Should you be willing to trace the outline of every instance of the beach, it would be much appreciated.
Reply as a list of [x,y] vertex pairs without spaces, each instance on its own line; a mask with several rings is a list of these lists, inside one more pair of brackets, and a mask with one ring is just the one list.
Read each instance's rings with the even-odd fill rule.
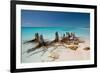
[[[90,46],[89,32],[86,30],[90,30],[86,28],[86,29],[84,28],[83,30],[81,27],[81,32],[80,30],[79,32],[80,28],[78,29],[77,27],[77,30],[69,28],[70,29],[65,30],[65,28],[61,29],[63,28],[59,29],[61,28],[36,28],[38,29],[34,28],[36,29],[31,28],[30,30],[30,28],[26,29],[24,27],[24,30],[22,30],[22,49],[21,53],[22,51],[21,59],[22,57],[21,62],[24,63],[28,63],[43,62],[52,62],[67,61],[74,61],[85,60],[89,60],[90,58],[90,50],[91,50]],[[79,38],[80,37],[84,42],[85,43],[79,43],[78,48],[75,50],[74,50],[70,48],[68,48],[69,45],[66,46],[68,47],[60,46],[59,46],[54,50],[51,52],[50,51],[55,47],[49,47],[45,54],[42,56],[41,57],[42,52],[41,52],[34,54],[33,55],[34,51],[30,53],[24,53],[24,52],[33,47],[36,45],[38,45],[33,43],[27,44],[23,44],[24,41],[34,38],[34,33],[39,32],[39,33],[44,35],[44,36],[47,41],[50,40],[50,41],[54,39],[54,34],[57,30],[59,33],[59,35],[61,35],[65,32],[75,32]],[[88,47],[90,48],[90,49],[83,49],[87,47]],[[36,51],[34,52],[40,51],[41,49],[41,48]]]
[[90,50],[84,50],[85,47],[89,46],[89,40],[88,40],[84,43],[79,44],[79,48],[76,50],[72,50],[69,48],[63,49],[62,52],[58,52],[60,53],[60,58],[55,61],[62,61],[60,60],[65,61],[69,61],[82,60],[89,60],[90,58]]

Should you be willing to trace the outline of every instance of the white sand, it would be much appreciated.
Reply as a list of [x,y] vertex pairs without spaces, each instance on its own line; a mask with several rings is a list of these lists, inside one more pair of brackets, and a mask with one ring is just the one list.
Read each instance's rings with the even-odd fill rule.
[[60,47],[56,50],[54,51],[58,53],[56,54],[60,53],[58,54],[60,55],[58,59],[54,60],[57,61],[67,61],[80,60],[89,60],[90,58],[90,50],[85,50],[82,48],[89,47],[89,40],[85,40],[85,42],[84,43],[80,43],[79,46],[80,47],[76,50],[72,50],[69,48]]
[[50,53],[52,56],[52,52],[51,54],[50,52],[50,50],[53,48],[49,48],[49,52],[48,50],[43,56],[39,56],[42,54],[41,52],[36,54],[29,57],[28,56],[27,58],[28,54],[23,55],[23,59],[22,62],[24,63],[28,63],[41,62],[46,62],[50,61],[48,62],[53,61],[51,62],[56,61],[69,61],[82,60],[89,60],[90,58],[90,53],[91,47],[90,50],[84,50],[85,47],[90,47],[90,46],[89,42],[90,44],[89,39],[83,39],[86,41],[84,43],[80,43],[78,49],[77,50],[73,50],[69,48],[66,48],[62,46],[59,46],[56,50],[52,51],[54,52],[53,55],[57,54],[56,55],[57,57],[57,55],[59,56],[55,59],[51,58],[50,55]]

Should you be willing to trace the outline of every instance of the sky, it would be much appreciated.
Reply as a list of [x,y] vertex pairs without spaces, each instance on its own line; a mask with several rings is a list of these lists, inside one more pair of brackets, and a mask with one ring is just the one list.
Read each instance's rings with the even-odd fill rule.
[[21,10],[21,23],[22,27],[78,27],[89,28],[90,24],[90,14],[89,13],[85,13],[73,12],[62,12],[50,11],[46,11],[32,10]]

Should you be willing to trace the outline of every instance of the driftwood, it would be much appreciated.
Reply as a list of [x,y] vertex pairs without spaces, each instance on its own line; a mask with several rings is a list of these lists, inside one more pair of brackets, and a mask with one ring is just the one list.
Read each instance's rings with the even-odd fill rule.
[[39,34],[37,33],[35,33],[35,38],[31,40],[23,42],[25,43],[23,44],[30,43],[35,43],[39,42]]
[[[27,43],[35,43],[33,42],[38,43],[35,47],[32,48],[27,50],[27,54],[28,53],[35,51],[39,49],[43,49],[40,51],[35,52],[32,54],[40,53],[38,52],[43,52],[42,56],[41,54],[42,57],[45,53],[46,52],[47,52],[49,47],[55,47],[50,51],[52,52],[58,48],[60,46],[64,46],[62,47],[73,49],[71,50],[76,50],[78,47],[79,43],[84,43],[84,41],[79,41],[81,40],[77,37],[76,37],[75,33],[72,33],[66,32],[66,36],[64,33],[63,36],[64,37],[60,38],[58,32],[55,32],[55,39],[51,41],[48,41],[44,40],[43,35],[38,36],[40,35],[37,33],[35,34],[35,38],[31,40],[24,42],[24,44]],[[67,45],[71,45],[72,43],[73,45],[73,46],[69,46]],[[78,45],[76,46],[74,46],[74,45]]]
[[82,48],[87,51],[90,50],[90,47],[84,47],[86,48]]
[[[47,50],[51,45],[52,48],[53,45],[47,41],[44,41],[43,35],[40,35],[40,41],[38,43],[38,45],[37,45],[33,48],[27,50],[27,54],[28,53],[32,52],[38,49],[42,49],[41,48],[44,50],[37,52],[37,53],[44,51],[42,52],[44,53],[40,56],[44,55]],[[35,53],[32,54],[36,54],[36,51]]]

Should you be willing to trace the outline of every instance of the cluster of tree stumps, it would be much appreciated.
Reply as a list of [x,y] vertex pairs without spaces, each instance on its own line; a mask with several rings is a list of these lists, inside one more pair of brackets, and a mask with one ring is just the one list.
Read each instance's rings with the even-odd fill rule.
[[72,49],[73,50],[77,50],[77,49],[79,45],[79,43],[84,43],[84,41],[82,41],[79,39],[80,38],[76,36],[75,33],[70,32],[72,33],[67,32],[64,34],[63,35],[60,39],[60,37],[58,32],[55,32],[55,39],[50,41],[46,41],[43,36],[44,35],[39,35],[39,33],[35,33],[35,38],[31,40],[24,42],[24,44],[29,43],[37,43],[37,45],[36,46],[32,48],[27,50],[27,53],[29,53],[42,48],[42,50],[37,52],[33,53],[34,54],[41,52],[43,52],[42,56],[47,50],[48,52],[48,48],[50,47],[54,47],[55,48],[51,50],[51,52],[58,48],[59,46],[63,46],[63,47]]

